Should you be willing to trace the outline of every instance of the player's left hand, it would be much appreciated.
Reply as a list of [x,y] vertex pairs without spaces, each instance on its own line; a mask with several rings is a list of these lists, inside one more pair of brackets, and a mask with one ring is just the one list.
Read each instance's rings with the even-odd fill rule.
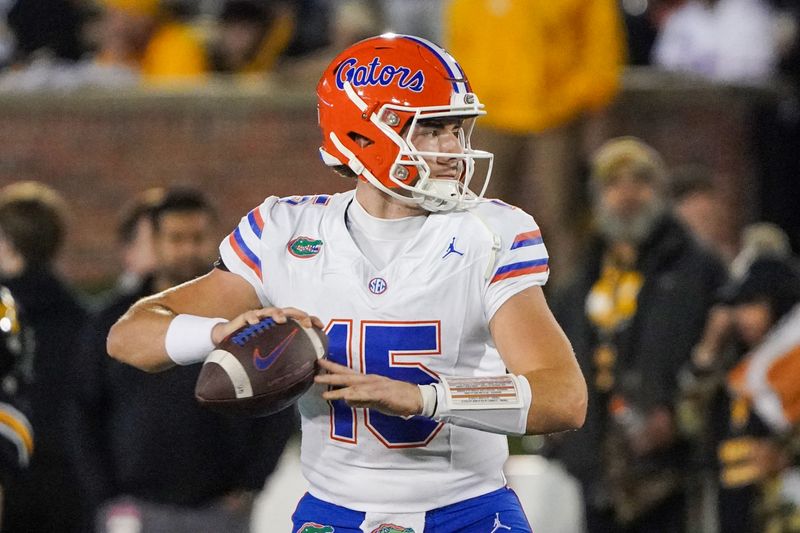
[[387,415],[402,416],[410,416],[419,414],[422,410],[422,396],[417,385],[374,374],[366,374],[358,373],[349,368],[325,359],[320,359],[319,364],[327,373],[317,375],[314,382],[335,387],[322,393],[322,397],[326,400],[344,400],[350,407],[375,409]]

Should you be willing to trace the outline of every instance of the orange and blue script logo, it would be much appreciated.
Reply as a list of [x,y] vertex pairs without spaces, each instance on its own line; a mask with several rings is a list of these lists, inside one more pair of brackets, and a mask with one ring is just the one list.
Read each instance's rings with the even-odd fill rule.
[[425,77],[422,71],[418,69],[414,73],[407,66],[397,66],[389,64],[382,65],[378,57],[374,57],[368,64],[359,65],[357,59],[351,57],[342,62],[336,72],[336,86],[343,91],[345,82],[349,82],[354,87],[379,85],[385,87],[393,84],[402,89],[406,89],[416,92],[422,91],[425,81]]

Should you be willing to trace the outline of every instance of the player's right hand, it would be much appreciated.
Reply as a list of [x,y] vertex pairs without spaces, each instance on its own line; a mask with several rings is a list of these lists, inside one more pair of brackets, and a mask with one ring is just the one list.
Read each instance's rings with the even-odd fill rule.
[[268,317],[273,319],[276,323],[284,323],[290,318],[297,320],[301,326],[308,328],[314,326],[321,329],[324,327],[319,318],[312,316],[301,310],[291,307],[280,308],[276,307],[266,307],[247,311],[227,322],[223,322],[216,325],[212,331],[212,340],[215,346],[219,344],[222,340],[235,331],[246,325],[253,325]]
[[322,398],[329,401],[344,400],[350,407],[374,409],[384,414],[404,417],[417,415],[422,412],[423,402],[420,390],[417,385],[375,374],[365,374],[359,373],[348,367],[333,362],[327,359],[320,359],[319,364],[326,372],[315,376],[315,382],[320,384],[329,385],[333,388],[322,392]]

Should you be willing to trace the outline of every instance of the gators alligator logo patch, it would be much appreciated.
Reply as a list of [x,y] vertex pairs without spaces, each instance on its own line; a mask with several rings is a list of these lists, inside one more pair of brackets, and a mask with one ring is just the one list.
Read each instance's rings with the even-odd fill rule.
[[321,250],[323,244],[322,240],[312,238],[304,236],[300,236],[289,242],[287,246],[289,253],[295,257],[304,259],[316,256]]

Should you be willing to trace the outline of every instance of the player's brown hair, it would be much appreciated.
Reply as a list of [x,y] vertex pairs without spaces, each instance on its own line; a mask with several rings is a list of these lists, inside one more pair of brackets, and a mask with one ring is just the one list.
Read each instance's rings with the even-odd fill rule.
[[207,213],[213,221],[217,221],[217,210],[208,197],[200,190],[191,186],[176,186],[166,190],[160,199],[148,212],[155,230],[159,231],[162,216],[166,213],[177,212],[194,212],[198,211]]
[[0,189],[0,229],[24,260],[27,269],[51,265],[63,242],[66,231],[66,202],[58,192],[43,184],[31,181],[24,181],[12,184]]

